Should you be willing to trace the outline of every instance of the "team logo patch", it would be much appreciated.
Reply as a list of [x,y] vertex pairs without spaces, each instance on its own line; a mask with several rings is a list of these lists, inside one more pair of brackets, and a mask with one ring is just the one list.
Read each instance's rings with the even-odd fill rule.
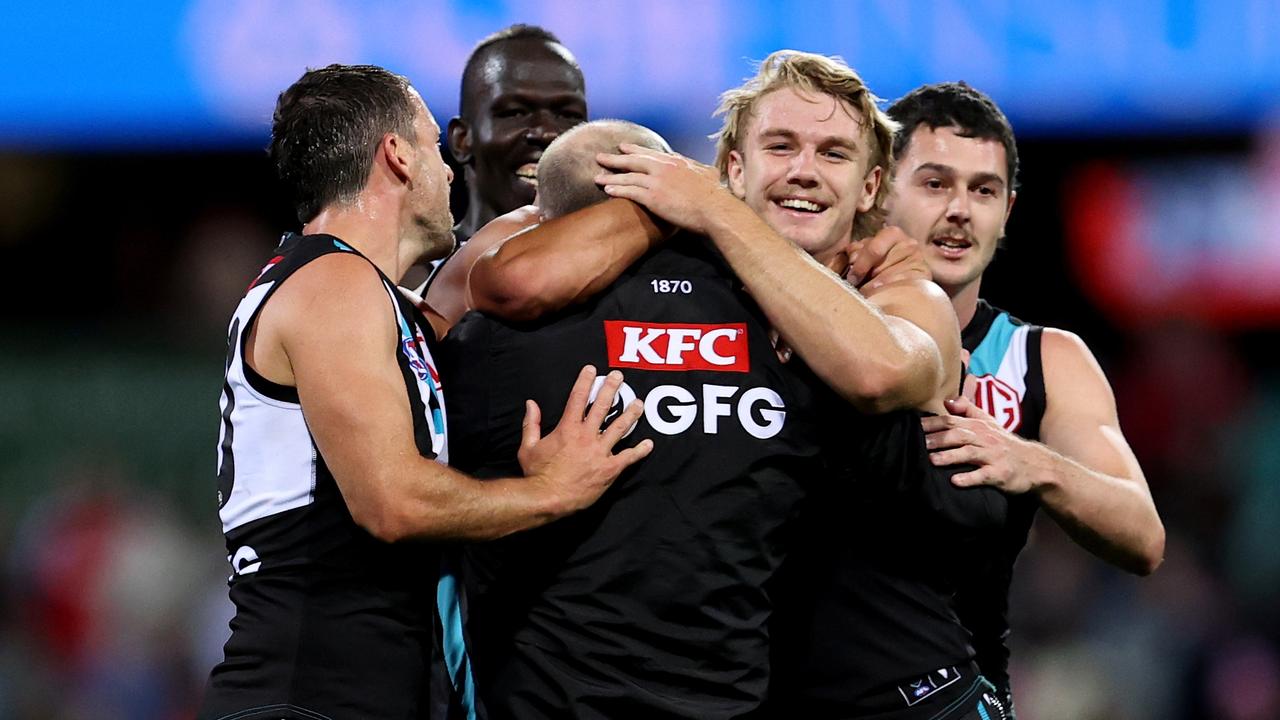
[[975,404],[994,418],[1001,426],[1010,431],[1016,431],[1022,423],[1021,398],[1013,388],[993,375],[976,376]]
[[438,377],[434,368],[429,365],[418,352],[414,340],[410,338],[402,338],[402,350],[407,359],[409,364],[419,379],[430,387],[435,388],[439,387]]
[[750,371],[746,323],[720,324],[671,324],[608,320],[604,322],[610,367],[668,371],[704,370],[745,373]]

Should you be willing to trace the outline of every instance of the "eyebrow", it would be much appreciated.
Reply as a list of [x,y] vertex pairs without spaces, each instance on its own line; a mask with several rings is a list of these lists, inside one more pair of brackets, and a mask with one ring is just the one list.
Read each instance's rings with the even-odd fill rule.
[[[858,145],[856,140],[843,136],[833,135],[824,137],[819,144],[823,146],[838,145],[853,149],[857,149]],[[761,130],[760,135],[763,137],[776,137],[780,136],[790,139],[796,139],[798,136],[796,132],[787,128],[775,127]]]
[[[932,163],[924,163],[916,167],[912,174],[917,174],[923,171],[927,171],[945,175],[949,177],[953,177],[957,174],[956,169],[946,164]],[[971,182],[981,185],[982,184],[990,183],[998,185],[1002,187],[1006,184],[1003,178],[996,173],[988,172],[976,173],[971,179]]]

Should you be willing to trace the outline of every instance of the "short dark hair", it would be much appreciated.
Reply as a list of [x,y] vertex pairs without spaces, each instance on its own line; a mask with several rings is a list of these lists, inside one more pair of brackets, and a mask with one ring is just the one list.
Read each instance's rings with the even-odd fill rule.
[[352,201],[366,183],[377,146],[386,133],[394,132],[417,143],[414,125],[416,109],[411,99],[409,80],[378,66],[333,64],[319,69],[308,69],[300,79],[279,95],[273,116],[272,133],[269,155],[279,178],[291,196],[299,222],[306,224],[333,201]]
[[478,83],[482,59],[491,48],[506,41],[538,41],[560,45],[564,45],[555,34],[537,25],[517,23],[486,36],[474,47],[465,64],[460,89],[459,114],[465,118],[469,118],[471,112],[469,96],[469,89]]
[[901,159],[916,128],[923,124],[931,129],[949,127],[959,128],[959,136],[1000,142],[1005,148],[1009,189],[1016,190],[1019,166],[1016,143],[1012,127],[1004,114],[989,96],[961,81],[925,85],[908,93],[889,107],[886,113],[901,126],[893,141],[893,154],[895,159]]

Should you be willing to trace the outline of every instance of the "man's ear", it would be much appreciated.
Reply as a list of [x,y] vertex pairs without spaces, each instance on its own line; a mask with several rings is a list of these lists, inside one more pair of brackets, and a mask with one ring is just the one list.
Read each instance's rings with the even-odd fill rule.
[[398,179],[403,182],[407,182],[414,176],[413,169],[413,164],[416,160],[416,149],[403,137],[395,133],[385,133],[379,145],[378,152],[384,158],[390,172]]
[[471,142],[469,125],[459,116],[454,116],[448,123],[446,134],[448,146],[451,154],[460,165],[468,165],[471,161]]
[[746,193],[745,188],[745,182],[743,178],[743,159],[741,153],[736,150],[731,150],[728,155],[726,166],[726,172],[729,188],[734,195],[740,199],[744,198]]
[[859,212],[865,213],[870,211],[875,205],[876,198],[880,185],[884,180],[882,167],[878,165],[871,169],[864,178],[863,193],[859,200],[858,207]]

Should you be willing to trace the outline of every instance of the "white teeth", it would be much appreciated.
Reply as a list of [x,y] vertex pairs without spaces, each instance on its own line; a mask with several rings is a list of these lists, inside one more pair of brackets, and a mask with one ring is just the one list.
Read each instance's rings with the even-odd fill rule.
[[815,203],[810,201],[799,199],[792,198],[786,199],[779,202],[782,207],[812,212],[820,212],[823,208]]

